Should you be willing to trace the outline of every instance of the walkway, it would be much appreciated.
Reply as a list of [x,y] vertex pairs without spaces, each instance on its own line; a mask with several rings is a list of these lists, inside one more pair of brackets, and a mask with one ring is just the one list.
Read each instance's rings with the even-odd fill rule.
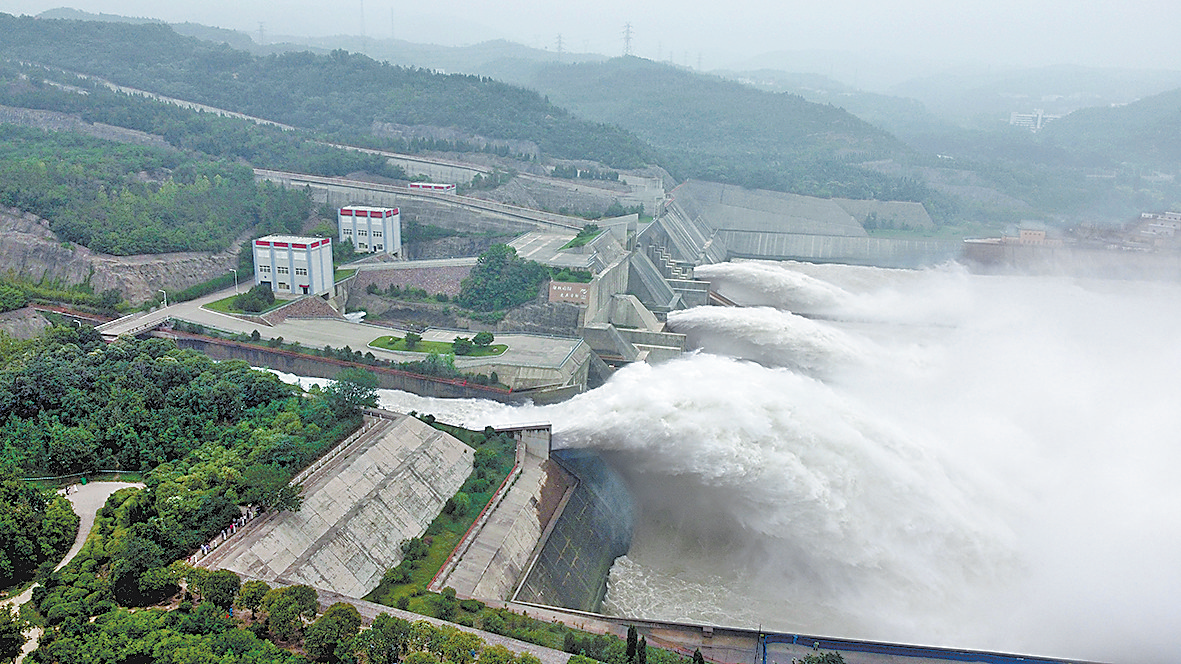
[[[97,513],[105,504],[110,495],[122,488],[131,487],[144,487],[142,483],[108,482],[93,482],[83,485],[75,485],[66,497],[72,504],[74,512],[79,515],[80,521],[74,544],[53,571],[60,570],[80,552],[94,525]],[[23,632],[28,639],[14,663],[20,664],[25,656],[37,648],[42,630],[37,626]],[[40,584],[34,584],[17,596],[0,602],[0,606],[8,607],[12,606],[19,607],[30,600],[33,590]]]

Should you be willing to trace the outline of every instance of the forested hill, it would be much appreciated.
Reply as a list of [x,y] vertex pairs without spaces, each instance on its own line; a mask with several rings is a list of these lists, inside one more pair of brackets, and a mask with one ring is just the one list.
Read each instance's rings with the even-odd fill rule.
[[1041,135],[1045,141],[1099,160],[1098,165],[1133,164],[1141,168],[1174,170],[1181,165],[1181,88],[1149,97],[1123,106],[1082,109],[1048,125]]
[[680,178],[689,177],[825,196],[920,200],[924,193],[913,183],[901,183],[855,167],[861,162],[905,155],[907,148],[893,136],[834,106],[811,103],[796,95],[763,92],[741,84],[634,57],[624,57],[603,63],[555,64],[537,68],[530,84],[556,103],[590,119],[617,125],[650,142],[661,154],[662,164]]
[[99,76],[124,85],[254,115],[340,137],[369,133],[374,122],[451,127],[487,138],[531,141],[550,157],[597,160],[616,168],[636,167],[653,161],[652,151],[640,140],[619,128],[580,119],[531,91],[476,76],[436,74],[425,70],[390,66],[362,55],[336,51],[331,54],[291,53],[260,57],[225,46],[178,35],[166,25],[36,19],[0,14],[0,57],[31,62]]

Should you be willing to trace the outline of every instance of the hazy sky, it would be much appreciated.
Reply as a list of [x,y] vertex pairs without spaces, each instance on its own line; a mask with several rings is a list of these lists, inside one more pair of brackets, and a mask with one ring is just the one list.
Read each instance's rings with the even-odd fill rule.
[[892,54],[942,63],[968,62],[1026,65],[1071,64],[1170,69],[1181,69],[1181,40],[1176,39],[1175,27],[1181,24],[1181,4],[1173,0],[1130,0],[1120,3],[1103,0],[834,0],[823,1],[745,0],[706,3],[693,0],[596,0],[577,3],[561,0],[501,0],[494,2],[367,0],[65,0],[0,0],[0,12],[35,14],[50,8],[69,6],[86,11],[158,18],[171,22],[190,21],[258,33],[261,22],[267,35],[319,36],[345,33],[458,46],[501,37],[539,48],[556,49],[560,34],[564,50],[620,55],[624,50],[625,25],[630,24],[632,54],[710,69],[724,67],[765,52],[818,49]]

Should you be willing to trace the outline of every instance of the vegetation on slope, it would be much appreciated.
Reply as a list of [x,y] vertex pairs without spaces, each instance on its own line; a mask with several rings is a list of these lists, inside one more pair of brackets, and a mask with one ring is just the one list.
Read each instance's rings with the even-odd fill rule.
[[733,82],[693,73],[665,64],[629,57],[598,63],[538,67],[534,84],[557,102],[587,117],[618,125],[649,141],[661,153],[661,163],[679,178],[694,178],[818,196],[923,201],[934,195],[920,183],[886,176],[857,166],[860,162],[902,155],[909,151],[900,141],[839,108],[808,102],[796,95],[767,93]]
[[23,476],[52,476],[118,468],[144,472],[148,489],[132,498],[136,506],[131,521],[122,524],[126,537],[126,567],[116,566],[111,592],[124,603],[148,600],[164,587],[154,571],[194,549],[239,515],[237,503],[267,504],[295,472],[358,425],[354,410],[341,408],[331,389],[318,399],[307,399],[269,373],[252,370],[243,362],[216,362],[193,351],[178,350],[171,341],[122,339],[107,346],[92,329],[52,328],[41,339],[12,348],[0,376],[0,471]]
[[282,189],[266,183],[256,184],[250,167],[188,157],[173,151],[115,143],[70,133],[52,133],[0,124],[0,204],[31,212],[49,220],[54,231],[63,239],[102,252],[120,255],[192,250],[215,251],[225,250],[234,238],[255,224],[286,233],[296,231],[312,209],[307,192]]
[[368,134],[374,122],[453,127],[488,138],[533,141],[549,156],[596,160],[618,168],[639,166],[651,160],[650,152],[640,140],[614,127],[581,120],[530,91],[476,76],[446,75],[380,63],[362,55],[336,51],[325,57],[305,52],[258,57],[225,46],[176,35],[168,26],[35,19],[0,15],[0,33],[5,34],[0,55],[108,78],[120,84],[261,117],[342,137]]
[[1100,163],[1115,164],[1129,163],[1144,168],[1174,170],[1181,165],[1181,88],[1140,100],[1124,106],[1082,109],[1048,125],[1041,136],[1046,143],[1092,158]]

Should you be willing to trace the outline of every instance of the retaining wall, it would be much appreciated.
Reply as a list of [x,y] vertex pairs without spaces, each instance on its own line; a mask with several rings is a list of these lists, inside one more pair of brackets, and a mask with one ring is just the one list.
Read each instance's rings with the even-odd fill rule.
[[634,520],[634,508],[631,497],[621,478],[592,452],[577,450],[558,450],[551,456],[580,480],[558,518],[535,563],[515,595],[513,600],[586,611],[599,611],[606,590],[608,573],[616,558],[627,553],[630,547]]

